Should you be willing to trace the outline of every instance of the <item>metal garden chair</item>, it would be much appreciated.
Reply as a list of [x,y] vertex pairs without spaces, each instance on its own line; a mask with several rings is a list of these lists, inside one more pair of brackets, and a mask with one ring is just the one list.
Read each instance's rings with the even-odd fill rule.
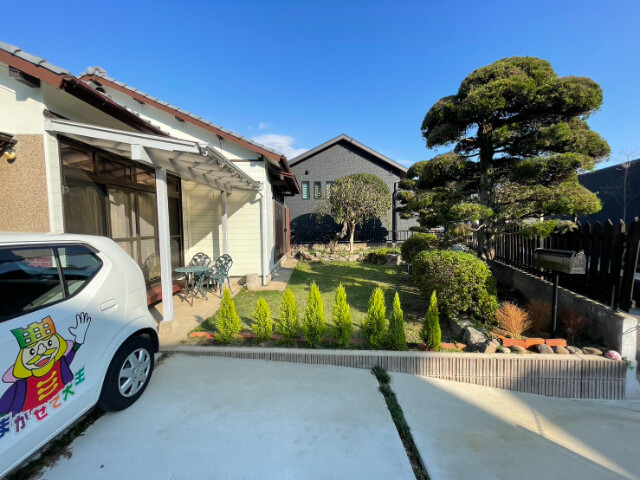
[[233,261],[230,255],[225,254],[217,259],[212,269],[211,273],[207,275],[214,288],[218,288],[221,298],[222,296],[222,290],[223,284],[226,279],[230,292],[233,293],[230,282],[229,274]]

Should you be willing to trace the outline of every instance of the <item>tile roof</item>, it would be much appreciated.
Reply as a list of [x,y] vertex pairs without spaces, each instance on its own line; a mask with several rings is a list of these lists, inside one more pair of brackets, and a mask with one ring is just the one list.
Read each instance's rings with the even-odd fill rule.
[[196,120],[204,123],[214,128],[253,145],[267,151],[279,156],[284,156],[283,154],[266,146],[211,122],[199,116],[161,100],[151,95],[108,76],[103,68],[97,66],[87,68],[86,71],[79,76],[82,80],[85,77],[98,77],[144,97],[148,99]]
[[0,49],[4,50],[19,58],[44,68],[58,75],[73,75],[68,71],[46,61],[45,59],[28,53],[16,46],[0,41]]

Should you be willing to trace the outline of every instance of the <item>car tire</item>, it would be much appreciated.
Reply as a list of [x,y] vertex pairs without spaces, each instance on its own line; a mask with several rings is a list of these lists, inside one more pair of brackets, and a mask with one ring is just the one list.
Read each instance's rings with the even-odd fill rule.
[[98,402],[98,406],[105,411],[117,411],[125,409],[132,405],[143,393],[150,381],[154,366],[154,352],[151,340],[146,337],[137,336],[130,338],[122,344],[114,356],[108,368]]

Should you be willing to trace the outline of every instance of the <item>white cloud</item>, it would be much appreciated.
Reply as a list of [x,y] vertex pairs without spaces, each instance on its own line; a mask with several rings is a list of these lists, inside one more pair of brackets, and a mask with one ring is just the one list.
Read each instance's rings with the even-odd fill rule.
[[271,127],[272,125],[272,124],[264,122],[259,122],[258,128],[261,130],[267,129]]
[[284,155],[289,159],[291,159],[307,151],[309,149],[301,148],[295,148],[292,146],[295,142],[295,138],[286,135],[270,134],[262,134],[251,139],[266,146]]

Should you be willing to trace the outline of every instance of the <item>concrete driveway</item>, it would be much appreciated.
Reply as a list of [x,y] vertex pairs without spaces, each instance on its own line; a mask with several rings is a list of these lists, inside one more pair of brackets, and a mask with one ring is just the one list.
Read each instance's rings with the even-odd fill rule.
[[123,479],[324,479],[414,479],[412,470],[375,378],[369,371],[337,367],[206,357],[175,355],[158,367],[145,394],[130,409],[102,416],[69,446],[68,454],[40,474],[39,478],[50,480]]
[[536,480],[541,478],[594,479],[625,479],[640,480],[640,402],[579,400],[555,398],[402,374],[392,374],[391,388],[395,391],[413,435],[418,450],[432,480],[455,480],[463,478],[484,479],[527,479]]

